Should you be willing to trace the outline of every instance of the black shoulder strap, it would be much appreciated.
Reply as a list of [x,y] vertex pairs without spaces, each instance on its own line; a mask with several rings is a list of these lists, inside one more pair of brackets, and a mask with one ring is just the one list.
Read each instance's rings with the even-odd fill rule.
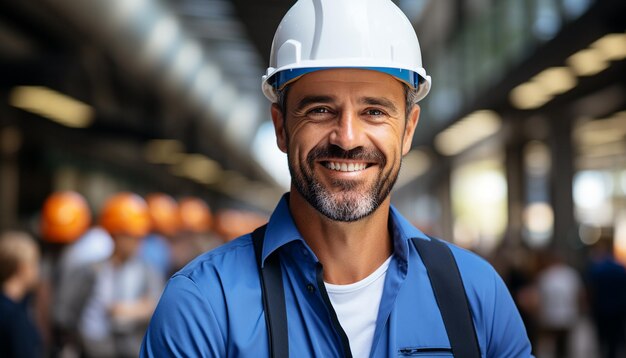
[[288,332],[285,301],[281,267],[279,258],[277,254],[273,254],[267,257],[264,267],[261,265],[262,261],[262,249],[266,228],[266,224],[255,230],[252,234],[252,239],[259,272],[262,291],[263,308],[264,308],[268,338],[270,357],[275,358],[289,357]]
[[444,243],[437,239],[425,240],[414,238],[412,240],[425,266],[443,319],[454,357],[459,358],[480,358],[480,351],[468,301],[458,267],[450,248]]

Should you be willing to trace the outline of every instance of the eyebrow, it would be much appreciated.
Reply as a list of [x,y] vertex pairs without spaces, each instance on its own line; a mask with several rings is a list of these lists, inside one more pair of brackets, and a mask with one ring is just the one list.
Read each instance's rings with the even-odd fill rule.
[[[305,107],[312,104],[326,104],[335,102],[335,98],[331,96],[325,95],[312,95],[310,96],[306,96],[298,101],[296,108],[296,110],[300,110]],[[395,104],[390,100],[386,98],[382,97],[364,97],[359,99],[359,102],[363,104],[377,106],[381,106],[390,110],[397,113],[398,110]]]
[[381,106],[386,108],[390,110],[391,111],[396,112],[398,111],[396,105],[390,100],[386,98],[380,97],[364,97],[359,100],[359,101],[364,104],[376,106]]
[[333,97],[324,95],[314,95],[310,96],[307,96],[299,100],[296,107],[296,111],[306,107],[307,106],[314,103],[325,103],[323,104],[332,103],[336,100]]

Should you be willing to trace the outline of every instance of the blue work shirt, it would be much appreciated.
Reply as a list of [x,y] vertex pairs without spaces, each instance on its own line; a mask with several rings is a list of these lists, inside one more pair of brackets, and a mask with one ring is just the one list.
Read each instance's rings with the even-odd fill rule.
[[[259,276],[251,235],[246,235],[198,257],[171,278],[154,313],[142,345],[141,357],[255,357],[268,356],[268,341]],[[422,356],[453,356],[440,348],[449,349],[450,345],[425,267],[410,238],[430,239],[413,226],[392,207],[390,211],[390,228],[392,232],[394,252],[386,277],[371,350],[371,357]],[[288,195],[284,196],[270,218],[262,251],[262,260],[275,251],[280,255],[288,321],[290,357],[340,357],[344,355],[343,333],[323,287],[322,266],[296,228],[288,207]],[[473,253],[450,245],[459,268],[469,301],[482,357],[531,357],[531,347],[520,316],[503,281],[488,263]]]

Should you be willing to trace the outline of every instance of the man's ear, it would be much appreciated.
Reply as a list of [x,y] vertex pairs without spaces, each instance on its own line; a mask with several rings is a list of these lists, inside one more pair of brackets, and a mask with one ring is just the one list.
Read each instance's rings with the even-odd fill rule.
[[287,153],[287,138],[285,124],[285,120],[284,115],[277,103],[273,103],[271,107],[271,115],[274,126],[277,142],[278,147],[282,152]]
[[406,155],[410,151],[415,130],[417,125],[419,121],[420,109],[419,105],[415,104],[412,109],[408,116],[406,124],[405,129],[402,146],[402,155]]

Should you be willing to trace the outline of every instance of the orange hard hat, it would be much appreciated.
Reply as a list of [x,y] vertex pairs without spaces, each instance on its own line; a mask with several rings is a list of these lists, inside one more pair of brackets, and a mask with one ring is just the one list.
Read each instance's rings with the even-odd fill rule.
[[198,233],[203,233],[208,231],[211,229],[212,221],[212,214],[207,204],[199,198],[188,197],[179,201],[179,216],[182,229],[189,232]]
[[178,210],[178,205],[172,197],[163,193],[154,193],[147,196],[146,199],[153,229],[157,232],[167,236],[171,236],[176,234],[180,225]]
[[43,239],[48,242],[65,244],[73,242],[83,235],[90,225],[91,221],[91,213],[88,205],[83,196],[78,193],[71,191],[55,192],[47,198],[43,206],[41,220],[41,234]]
[[150,217],[147,204],[141,197],[135,194],[127,192],[123,192],[115,195],[108,199],[103,207],[100,219],[100,223],[104,229],[108,231],[110,235],[128,235],[137,238],[141,238],[147,235],[151,228]]

